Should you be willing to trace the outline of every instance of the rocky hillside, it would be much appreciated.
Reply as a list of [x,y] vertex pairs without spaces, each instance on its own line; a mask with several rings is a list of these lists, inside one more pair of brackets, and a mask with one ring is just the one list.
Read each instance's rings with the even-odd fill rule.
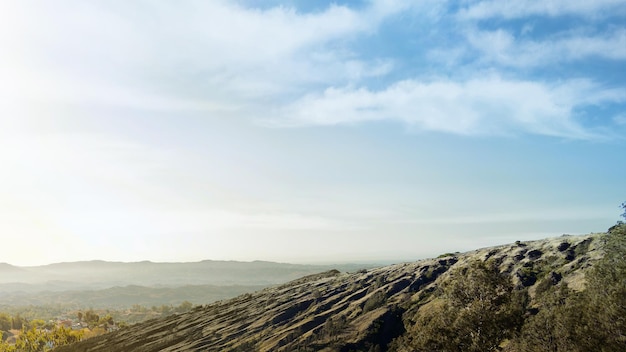
[[[488,320],[498,323],[497,340],[494,350],[510,347],[509,339],[520,332],[525,319],[537,314],[543,304],[537,298],[556,287],[568,287],[572,295],[585,288],[585,274],[603,255],[603,234],[568,236],[530,242],[522,242],[464,253],[445,254],[437,258],[344,274],[335,270],[301,278],[290,283],[208,305],[196,307],[193,311],[143,323],[115,332],[58,349],[62,351],[351,351],[414,351],[424,338],[419,334],[443,315],[427,313],[442,310],[450,313],[443,316],[454,320],[441,322],[461,332],[464,316],[482,307],[506,320],[503,324],[491,316]],[[476,344],[488,335],[486,326],[467,332]],[[481,284],[491,280],[494,290],[483,291]],[[455,311],[453,302],[464,302],[465,307]],[[458,351],[474,349],[458,347]],[[470,324],[469,329],[476,328],[477,324]],[[481,350],[485,344],[475,350]]]

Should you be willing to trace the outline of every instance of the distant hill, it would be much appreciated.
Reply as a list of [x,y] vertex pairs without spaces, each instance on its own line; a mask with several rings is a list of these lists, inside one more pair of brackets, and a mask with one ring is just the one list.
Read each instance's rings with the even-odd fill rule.
[[11,265],[7,263],[0,263],[0,273],[4,273],[19,272],[23,270],[18,267]]
[[[178,287],[188,285],[206,285],[229,286],[235,285],[266,286],[285,282],[309,274],[327,270],[332,266],[318,265],[301,265],[260,261],[246,262],[204,260],[206,261],[183,263],[157,263],[147,261],[126,263],[120,262],[93,261],[60,263],[41,266],[19,267],[0,263],[0,296],[14,292],[24,293],[46,291],[92,290],[133,285],[151,287]],[[350,271],[372,266],[352,264],[339,265],[342,270]]]
[[[200,306],[187,313],[150,321],[58,349],[62,352],[83,351],[338,351],[485,351],[489,350],[524,351],[623,351],[626,344],[623,328],[624,256],[626,226],[617,226],[614,235],[569,236],[530,242],[521,242],[459,254],[447,254],[437,258],[350,273],[333,270],[301,278],[282,285],[208,305]],[[612,304],[616,298],[622,303]]]
[[0,263],[0,280],[6,279],[9,280],[15,280],[15,278],[20,278],[22,274],[23,275],[25,274],[25,270],[22,268],[8,264],[9,263]]
[[41,266],[21,267],[0,263],[0,311],[4,310],[32,305],[37,306],[52,306],[79,309],[93,308],[102,309],[126,309],[136,304],[148,306],[179,305],[185,300],[196,304],[204,304],[223,299],[231,298],[243,293],[259,290],[265,287],[283,283],[303,276],[328,270],[336,267],[346,271],[354,271],[376,265],[346,264],[336,266],[291,264],[260,261],[246,262],[205,260],[205,261],[185,263],[158,263],[146,261],[130,263],[118,262],[94,261],[59,263]]

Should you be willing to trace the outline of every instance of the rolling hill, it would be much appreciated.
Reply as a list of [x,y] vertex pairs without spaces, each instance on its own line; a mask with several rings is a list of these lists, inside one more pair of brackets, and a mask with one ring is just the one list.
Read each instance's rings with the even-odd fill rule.
[[[260,261],[248,262],[204,260],[206,261],[183,263],[157,263],[148,261],[131,263],[98,261],[72,262],[30,267],[20,267],[0,262],[0,309],[8,307],[40,306],[59,305],[77,308],[124,309],[136,304],[149,306],[154,305],[177,305],[184,301],[196,303],[207,303],[236,296],[243,293],[286,282],[307,275],[333,268],[326,265],[303,265]],[[338,267],[343,270],[352,271],[365,267],[377,266],[372,264],[345,264]]]
[[[218,285],[270,285],[280,283],[313,273],[329,269],[328,265],[310,265],[279,263],[263,261],[244,262],[234,261],[218,261],[206,260],[198,262],[166,263],[145,261],[139,262],[111,262],[95,260],[91,261],[58,263],[40,266],[20,267],[0,262],[0,292],[10,292],[12,287],[16,287],[25,292],[29,291],[81,289],[99,289],[117,286],[135,285],[146,286]],[[341,267],[347,271],[364,267],[360,264],[346,264]]]

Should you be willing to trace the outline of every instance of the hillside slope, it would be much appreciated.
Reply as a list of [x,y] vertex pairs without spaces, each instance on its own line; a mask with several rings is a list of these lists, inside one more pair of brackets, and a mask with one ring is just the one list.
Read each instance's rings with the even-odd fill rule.
[[473,266],[490,263],[504,283],[495,294],[499,300],[469,301],[464,311],[469,311],[485,303],[500,304],[505,293],[523,293],[524,298],[518,305],[510,304],[506,307],[518,307],[520,320],[537,313],[536,296],[556,285],[563,285],[576,291],[584,288],[585,273],[603,254],[601,234],[580,236],[568,236],[538,241],[522,242],[410,263],[400,264],[348,274],[332,271],[305,277],[281,286],[266,289],[209,305],[197,307],[190,312],[140,324],[112,333],[58,349],[62,352],[81,351],[343,351],[360,351],[415,350],[404,346],[419,343],[419,324],[425,324],[424,312],[445,305],[442,292],[466,292],[455,288],[475,281]]

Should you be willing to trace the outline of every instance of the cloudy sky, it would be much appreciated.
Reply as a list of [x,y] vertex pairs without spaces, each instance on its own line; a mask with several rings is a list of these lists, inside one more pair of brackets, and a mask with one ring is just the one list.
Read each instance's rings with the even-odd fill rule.
[[619,204],[626,199],[626,0],[362,1],[65,1],[19,1],[0,1],[0,262],[24,265],[94,259],[125,261],[193,261],[206,259],[265,260],[292,262],[400,261],[522,240],[605,230],[619,219]]

